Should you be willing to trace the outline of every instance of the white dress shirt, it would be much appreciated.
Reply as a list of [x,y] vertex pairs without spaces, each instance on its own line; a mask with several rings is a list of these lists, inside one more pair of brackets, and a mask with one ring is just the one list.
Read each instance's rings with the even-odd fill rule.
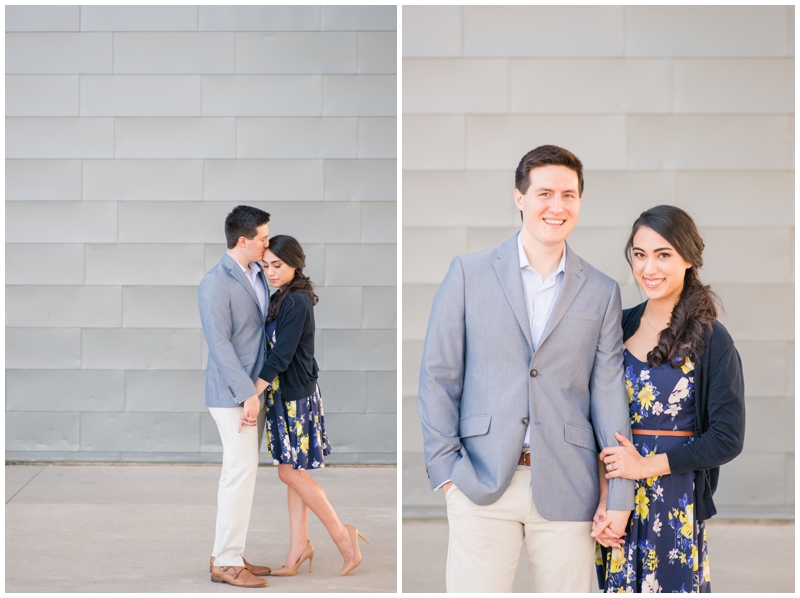
[[[557,269],[546,280],[542,280],[542,275],[530,266],[522,244],[521,235],[518,234],[518,248],[522,281],[526,306],[534,352],[538,349],[540,341],[562,286],[565,273],[566,251],[566,243],[562,250],[562,256]],[[523,446],[529,446],[530,438],[530,424],[529,422]]]

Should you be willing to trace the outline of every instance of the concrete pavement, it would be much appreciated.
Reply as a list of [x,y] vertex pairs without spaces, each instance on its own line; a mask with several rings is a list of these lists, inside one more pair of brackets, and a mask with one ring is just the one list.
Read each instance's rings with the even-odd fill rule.
[[[251,591],[209,581],[208,561],[213,544],[219,465],[153,465],[149,464],[81,465],[6,465],[6,559],[5,592],[397,592],[397,468],[381,466],[334,466],[310,473],[323,487],[343,523],[354,523],[371,542],[361,544],[363,563],[347,577],[340,577],[342,558],[321,523],[311,514],[308,528],[316,551],[311,575],[305,563],[296,577],[267,577],[269,587]],[[285,486],[278,480],[276,467],[260,467],[245,556],[251,563],[278,567],[284,563],[289,538]]]
[[[716,521],[712,519],[707,524],[712,592],[744,592],[762,593],[795,592],[795,551],[794,547],[795,531],[794,522],[776,522]],[[448,538],[447,520],[405,520],[402,527],[403,557],[403,592],[445,592],[444,576]],[[513,592],[530,592],[530,575],[523,555],[520,561]]]

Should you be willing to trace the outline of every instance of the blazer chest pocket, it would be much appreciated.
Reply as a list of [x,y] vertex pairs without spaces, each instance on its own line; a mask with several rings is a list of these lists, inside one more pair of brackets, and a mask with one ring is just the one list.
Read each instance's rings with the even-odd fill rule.
[[487,434],[490,427],[491,415],[479,415],[460,419],[459,424],[459,436],[462,438]]
[[564,425],[565,439],[568,443],[585,448],[597,453],[597,449],[594,432],[592,430],[567,422]]
[[568,311],[565,315],[565,317],[574,319],[587,320],[597,322],[602,322],[603,315],[590,312],[576,311]]

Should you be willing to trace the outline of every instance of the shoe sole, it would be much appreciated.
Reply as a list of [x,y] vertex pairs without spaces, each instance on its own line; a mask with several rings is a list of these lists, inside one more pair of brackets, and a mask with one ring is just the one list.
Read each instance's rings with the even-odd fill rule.
[[249,588],[253,588],[268,587],[268,584],[261,585],[255,586],[250,586],[231,584],[230,583],[226,581],[221,579],[217,579],[212,576],[210,577],[211,581],[215,583],[219,583],[232,585],[234,587]]

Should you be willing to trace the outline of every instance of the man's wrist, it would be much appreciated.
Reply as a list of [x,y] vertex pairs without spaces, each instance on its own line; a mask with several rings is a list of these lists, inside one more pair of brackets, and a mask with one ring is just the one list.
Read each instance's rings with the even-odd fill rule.
[[439,484],[435,489],[434,487],[434,491],[437,491],[441,489],[449,483],[452,483],[452,481],[453,480],[449,479]]

